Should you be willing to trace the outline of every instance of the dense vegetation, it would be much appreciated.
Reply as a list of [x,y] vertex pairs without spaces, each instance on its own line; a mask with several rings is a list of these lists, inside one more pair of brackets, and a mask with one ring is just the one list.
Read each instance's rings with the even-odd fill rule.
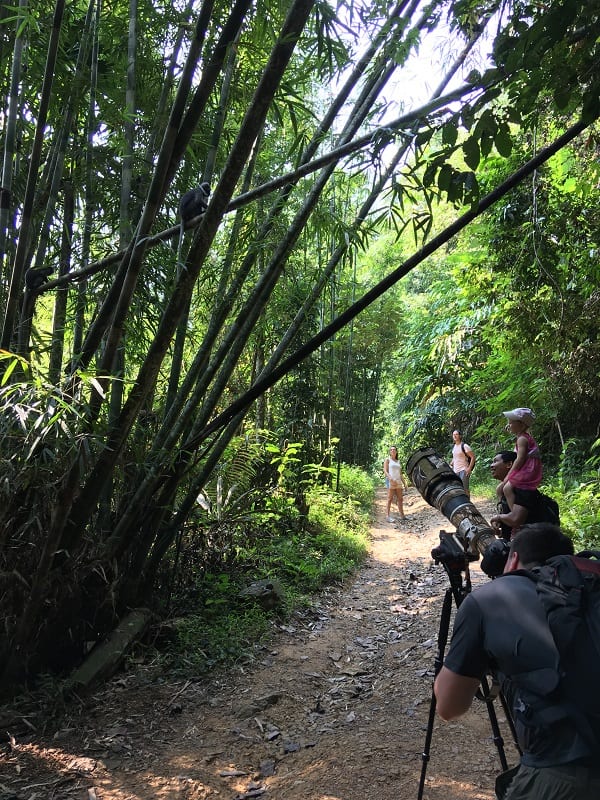
[[[379,444],[393,434],[405,452],[426,443],[444,447],[453,426],[460,425],[483,450],[501,436],[497,417],[504,407],[530,403],[538,412],[540,442],[566,491],[575,482],[585,499],[590,533],[598,519],[597,424],[598,201],[599,3],[577,0],[541,4],[433,0],[430,4],[310,0],[162,3],[150,1],[21,2],[0,7],[0,70],[3,160],[0,211],[2,330],[0,571],[2,684],[6,691],[46,669],[68,669],[131,608],[150,602],[159,611],[188,596],[205,605],[211,581],[237,580],[236,569],[275,570],[254,556],[262,550],[277,552],[292,539],[304,551],[302,593],[313,563],[319,583],[327,579],[334,532],[318,543],[327,518],[342,515],[346,503],[314,522],[324,486],[343,487],[342,463],[367,467],[380,462]],[[448,42],[448,64],[438,64],[439,80],[428,96],[409,97],[415,55],[440,35]],[[213,187],[207,210],[188,226],[179,252],[178,202],[182,193],[205,180]],[[331,575],[343,574],[360,550],[338,541]],[[279,565],[284,575],[295,561],[288,553]]]
[[339,492],[331,491],[321,483],[313,483],[314,467],[306,469],[305,492],[308,509],[306,515],[300,514],[287,491],[276,492],[268,498],[263,511],[247,508],[238,515],[226,514],[208,530],[204,519],[201,530],[190,528],[181,538],[177,563],[171,565],[173,583],[169,595],[167,637],[161,637],[161,627],[154,643],[162,654],[156,663],[160,669],[191,671],[195,674],[239,658],[247,658],[253,644],[263,636],[271,634],[273,621],[284,621],[293,610],[310,607],[312,596],[323,588],[339,582],[363,560],[367,550],[369,525],[374,493],[374,481],[358,468],[341,465]]

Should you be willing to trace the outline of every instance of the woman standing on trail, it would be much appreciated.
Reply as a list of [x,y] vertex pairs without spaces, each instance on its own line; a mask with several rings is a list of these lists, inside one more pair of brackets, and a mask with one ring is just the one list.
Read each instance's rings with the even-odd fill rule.
[[400,520],[405,520],[405,516],[403,508],[403,487],[406,488],[406,483],[398,457],[397,447],[393,446],[389,450],[389,455],[384,461],[384,473],[389,482],[387,498],[387,503],[386,522],[393,522],[397,521],[390,515],[392,501],[395,495],[400,515]]

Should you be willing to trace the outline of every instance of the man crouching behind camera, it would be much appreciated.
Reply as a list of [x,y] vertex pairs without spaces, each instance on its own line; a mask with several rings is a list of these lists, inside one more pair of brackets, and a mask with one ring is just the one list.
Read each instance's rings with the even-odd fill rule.
[[499,578],[476,589],[464,599],[457,611],[451,645],[434,685],[438,714],[445,720],[451,720],[465,713],[470,707],[483,675],[493,671],[502,683],[502,690],[511,707],[522,754],[519,768],[499,776],[496,785],[497,797],[507,800],[597,800],[600,796],[600,748],[596,717],[590,726],[590,698],[597,694],[597,686],[591,677],[589,658],[577,656],[571,669],[583,689],[576,700],[566,695],[557,648],[548,624],[547,614],[538,596],[535,582],[525,572],[554,556],[573,553],[573,544],[557,527],[544,522],[525,526],[512,539],[504,574]]

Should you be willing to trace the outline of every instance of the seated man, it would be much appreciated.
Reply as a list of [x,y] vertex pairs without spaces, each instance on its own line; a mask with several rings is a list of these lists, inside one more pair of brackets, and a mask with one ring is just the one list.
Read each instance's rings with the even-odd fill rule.
[[[504,539],[508,539],[517,532],[522,525],[543,522],[547,522],[555,525],[559,525],[559,511],[558,504],[551,498],[537,490],[515,489],[515,501],[511,511],[504,495],[498,505],[500,513],[491,517],[490,523]],[[516,451],[500,451],[495,456],[490,465],[492,476],[502,482],[510,470],[516,457]]]
[[[569,696],[564,688],[558,653],[534,580],[518,570],[530,569],[555,555],[574,553],[572,543],[556,526],[541,523],[524,526],[512,540],[504,575],[477,588],[464,599],[457,612],[450,649],[434,684],[438,714],[447,721],[466,713],[470,706],[484,674],[492,669],[502,682],[502,690],[510,705],[523,755],[520,766],[513,776],[505,773],[497,783],[498,796],[506,800],[597,800],[600,796],[600,740],[587,736],[590,696],[597,689],[592,685],[583,693],[585,705]],[[589,665],[581,668],[589,676]],[[503,778],[511,784],[502,788]],[[578,658],[574,668],[584,659]]]

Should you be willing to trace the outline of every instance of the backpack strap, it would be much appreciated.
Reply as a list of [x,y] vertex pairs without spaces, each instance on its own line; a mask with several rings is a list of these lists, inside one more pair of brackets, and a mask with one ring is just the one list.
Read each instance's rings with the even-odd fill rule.
[[579,570],[585,573],[600,574],[600,550],[586,549],[576,554],[573,558],[575,561]]
[[462,451],[465,456],[467,460],[467,463],[470,464],[471,458],[471,457],[467,452],[465,448],[465,446],[463,442],[461,442],[461,447]]
[[578,734],[584,741],[592,754],[596,754],[598,750],[598,735],[596,731],[598,722],[593,715],[590,717],[573,703],[561,698],[555,698],[550,704],[536,699],[532,704],[527,703],[531,696],[521,691],[515,709],[515,716],[527,727],[540,727],[544,728],[563,723],[568,720],[576,724]]

